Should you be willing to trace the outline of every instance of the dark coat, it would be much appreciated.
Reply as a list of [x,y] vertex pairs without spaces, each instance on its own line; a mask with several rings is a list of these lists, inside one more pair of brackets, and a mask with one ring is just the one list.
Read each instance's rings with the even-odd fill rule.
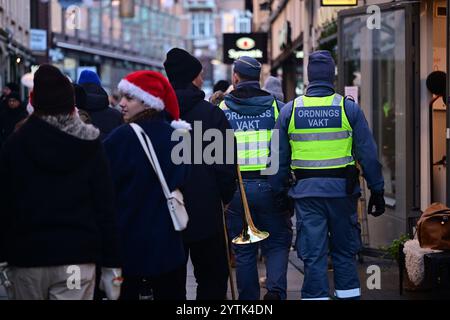
[[14,132],[16,124],[28,116],[25,106],[20,106],[19,108],[13,109],[9,108],[7,105],[0,110],[0,148],[8,137]]
[[[225,164],[221,165],[217,164],[208,165],[204,164],[194,164],[188,181],[183,189],[183,193],[185,198],[185,203],[190,217],[190,221],[188,227],[184,233],[184,239],[188,242],[193,242],[202,240],[213,236],[223,232],[222,203],[227,204],[230,202],[236,190],[236,168],[235,164]],[[220,129],[224,138],[226,135],[226,130],[231,128],[229,123],[221,109],[204,100],[205,96],[204,92],[190,84],[187,88],[181,89],[176,89],[176,92],[180,106],[181,118],[190,123],[194,129],[194,121],[200,121],[202,124],[202,136],[207,129]],[[203,142],[203,150],[211,142]],[[194,148],[191,153],[194,158]],[[195,141],[192,136],[191,141]]]
[[8,139],[0,153],[0,189],[1,199],[0,218],[2,230],[0,234],[0,261],[8,261],[10,265],[21,267],[36,267],[94,263],[98,263],[104,266],[119,267],[115,213],[113,203],[113,187],[107,160],[100,140],[83,140],[66,133],[35,116],[30,116],[23,126]]
[[[175,231],[160,183],[132,128],[128,125],[124,125],[114,130],[104,142],[108,157],[110,161],[116,193],[116,206],[118,210],[118,218],[124,274],[130,276],[152,277],[170,272],[185,264],[185,256],[181,234]],[[185,183],[188,172],[188,166],[172,164],[171,153],[175,142],[171,142],[171,137],[173,130],[167,122],[162,119],[149,119],[136,121],[148,135],[153,145],[170,190],[173,191]]]
[[99,129],[101,133],[99,139],[103,140],[116,128],[123,124],[123,118],[120,112],[110,107],[107,92],[101,87],[92,83],[88,83],[80,85],[85,91],[87,96],[85,109],[88,113],[91,119],[93,125]]

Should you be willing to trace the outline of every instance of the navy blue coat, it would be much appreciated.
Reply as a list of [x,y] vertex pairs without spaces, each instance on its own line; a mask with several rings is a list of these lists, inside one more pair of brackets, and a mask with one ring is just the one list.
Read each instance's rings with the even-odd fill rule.
[[[118,213],[118,221],[121,253],[123,264],[123,271],[126,276],[135,276],[150,277],[173,271],[185,264],[185,256],[181,233],[175,232],[160,183],[143,150],[132,128],[128,125],[123,125],[112,132],[104,142],[105,147],[110,163],[116,194],[116,205]],[[171,142],[171,137],[173,130],[167,122],[161,119],[137,121],[151,139],[153,145],[170,190],[172,191],[182,186],[186,181],[188,170],[187,165],[174,165],[171,159],[171,151],[176,142]]]
[[[235,160],[232,164],[227,164],[224,158],[224,164],[195,164],[195,154],[196,150],[192,143],[191,158],[191,163],[194,163],[191,167],[191,174],[183,190],[187,210],[190,216],[190,221],[188,227],[184,233],[184,239],[186,243],[196,242],[210,238],[218,235],[223,234],[223,220],[222,203],[227,204],[230,202],[236,190],[236,171]],[[222,110],[215,106],[204,100],[205,96],[204,92],[192,85],[185,88],[177,88],[176,92],[180,107],[181,118],[191,124],[193,129],[195,128],[194,122],[201,123],[202,130],[194,133],[197,135],[203,134],[210,129],[215,129],[220,130],[223,136],[226,137],[226,130],[231,128]],[[203,152],[207,146],[211,142],[203,142],[201,149]],[[191,141],[195,142],[195,136],[192,136]],[[225,156],[226,149],[222,152]],[[193,130],[190,134],[194,135]],[[231,147],[235,148],[235,144]]]

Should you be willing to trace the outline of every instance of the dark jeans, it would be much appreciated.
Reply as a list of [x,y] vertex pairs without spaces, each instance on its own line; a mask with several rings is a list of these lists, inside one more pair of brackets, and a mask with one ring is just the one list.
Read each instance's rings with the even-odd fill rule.
[[181,267],[171,272],[154,277],[136,277],[124,275],[124,281],[122,285],[120,300],[140,300],[140,297],[148,297],[152,295],[154,300],[185,300],[185,276],[184,271],[185,267],[181,265]]
[[[194,270],[194,275],[198,285],[196,299],[199,300],[225,300],[228,288],[227,284],[229,275],[228,268],[224,235],[225,234],[221,233],[212,237],[196,242],[185,243],[186,258],[190,255]],[[185,280],[187,277],[187,270],[185,267]]]
[[[289,215],[283,212],[279,212],[274,203],[274,195],[271,187],[267,181],[263,180],[244,180],[244,185],[252,218],[257,228],[261,231],[266,231],[270,233],[269,237],[261,242],[241,245],[232,244],[236,257],[236,270],[237,284],[240,300],[260,300],[260,287],[257,266],[258,249],[261,247],[265,260],[267,281],[266,279],[266,287],[268,291],[278,294],[282,300],[286,299],[288,257],[292,239],[292,224]],[[237,191],[227,211],[227,222],[229,226],[230,239],[232,239],[240,234],[243,229],[243,208],[240,193]]]

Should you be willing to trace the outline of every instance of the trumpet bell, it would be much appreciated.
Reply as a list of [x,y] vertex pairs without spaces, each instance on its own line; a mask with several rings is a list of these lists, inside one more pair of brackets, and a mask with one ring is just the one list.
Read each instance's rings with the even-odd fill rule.
[[247,229],[247,232],[243,232],[237,237],[232,240],[233,243],[239,245],[249,244],[258,242],[263,240],[269,237],[269,233],[264,231],[259,231],[257,228],[253,229],[249,226]]

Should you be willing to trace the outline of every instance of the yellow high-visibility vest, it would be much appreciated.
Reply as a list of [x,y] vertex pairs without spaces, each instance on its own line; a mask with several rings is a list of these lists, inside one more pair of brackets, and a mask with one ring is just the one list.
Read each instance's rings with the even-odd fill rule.
[[291,148],[291,169],[326,169],[343,168],[349,165],[354,165],[355,163],[352,153],[353,131],[345,112],[344,105],[344,98],[336,93],[332,95],[324,97],[315,97],[301,96],[296,99],[293,104],[293,109],[288,131]]
[[274,126],[279,114],[278,107],[275,99],[272,106],[260,115],[252,116],[247,116],[239,114],[227,107],[224,100],[218,105],[224,112],[232,127],[237,141],[237,158],[241,171],[258,171],[266,169],[269,152],[269,146]]

